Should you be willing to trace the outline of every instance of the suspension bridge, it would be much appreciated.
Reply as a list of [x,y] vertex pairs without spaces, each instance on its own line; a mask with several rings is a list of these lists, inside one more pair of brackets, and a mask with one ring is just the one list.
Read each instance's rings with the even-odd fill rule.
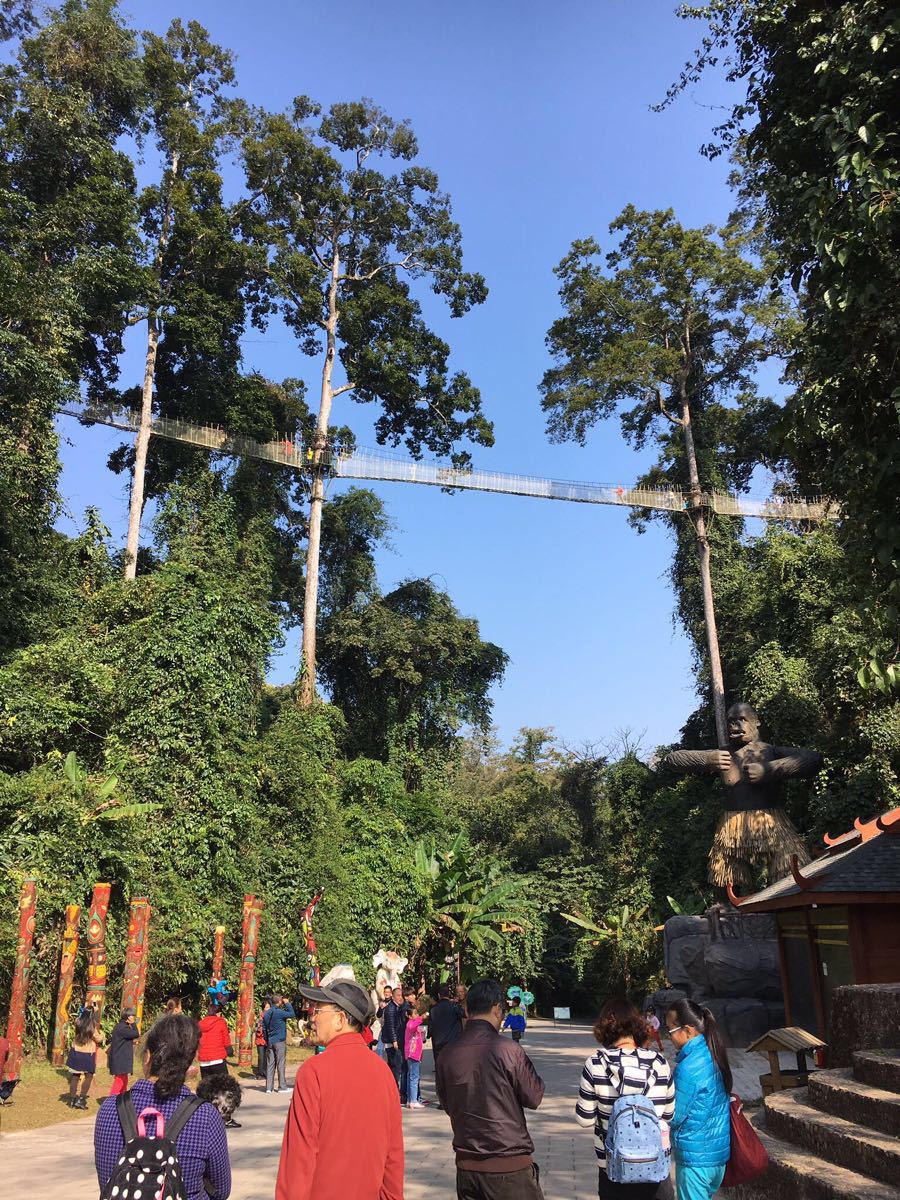
[[[693,507],[689,495],[679,488],[656,489],[627,487],[617,484],[561,480],[448,465],[432,460],[414,460],[387,450],[358,447],[348,452],[335,452],[327,456],[326,466],[332,478],[409,483],[451,490],[467,490],[580,503],[610,505],[682,513]],[[199,425],[160,416],[151,423],[151,435],[231,457],[242,457],[277,464],[303,473],[310,470],[311,448],[289,437],[266,442],[231,434],[215,426]],[[819,522],[838,519],[839,509],[827,500],[782,496],[760,498],[716,492],[701,493],[700,505],[719,515],[779,521]],[[82,405],[61,410],[84,424],[100,424],[133,433],[139,428],[139,414],[132,409]]]

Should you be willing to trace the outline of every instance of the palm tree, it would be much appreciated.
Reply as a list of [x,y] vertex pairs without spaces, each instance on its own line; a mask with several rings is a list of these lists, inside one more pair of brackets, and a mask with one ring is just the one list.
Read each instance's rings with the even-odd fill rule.
[[415,853],[416,869],[425,880],[429,901],[425,930],[417,948],[427,950],[429,959],[442,961],[441,983],[450,977],[450,965],[455,959],[458,978],[464,974],[463,962],[465,954],[470,948],[481,952],[489,942],[501,943],[505,934],[522,931],[526,923],[521,904],[522,879],[501,879],[502,868],[493,860],[476,860],[461,831],[447,850],[438,851],[434,839],[418,841]]

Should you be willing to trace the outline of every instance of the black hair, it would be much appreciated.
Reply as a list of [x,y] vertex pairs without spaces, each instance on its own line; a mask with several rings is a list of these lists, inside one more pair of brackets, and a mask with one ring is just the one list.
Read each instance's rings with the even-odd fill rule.
[[476,982],[468,990],[466,998],[466,1010],[470,1017],[486,1014],[495,1006],[503,1004],[503,991],[499,982],[492,979],[484,979]]
[[149,1074],[155,1078],[154,1089],[156,1100],[164,1100],[177,1096],[184,1082],[188,1069],[196,1056],[200,1035],[198,1024],[185,1014],[170,1013],[158,1019],[147,1035],[145,1047],[150,1056]]
[[88,1005],[83,1008],[76,1021],[74,1028],[76,1042],[83,1043],[91,1037],[95,1030],[97,1023],[97,1018],[96,1011],[92,1005]]
[[197,1096],[216,1107],[226,1121],[230,1119],[236,1109],[240,1106],[242,1098],[242,1089],[237,1079],[227,1074],[217,1074],[201,1080],[196,1089]]
[[677,1001],[667,1007],[667,1012],[675,1015],[677,1025],[689,1026],[695,1029],[704,1036],[711,1056],[721,1075],[726,1093],[730,1095],[733,1087],[733,1080],[725,1043],[713,1014],[709,1008],[696,1005],[686,998]]

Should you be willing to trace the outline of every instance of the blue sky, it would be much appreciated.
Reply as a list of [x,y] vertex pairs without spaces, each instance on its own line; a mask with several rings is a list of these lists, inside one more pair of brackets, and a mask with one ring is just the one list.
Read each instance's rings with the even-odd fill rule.
[[[436,313],[436,323],[453,347],[453,364],[472,375],[495,427],[496,446],[475,452],[476,464],[505,471],[628,484],[646,461],[623,444],[616,420],[598,427],[585,448],[548,444],[536,389],[548,362],[543,336],[559,311],[553,268],[575,237],[599,236],[625,204],[673,209],[685,224],[721,223],[728,214],[727,163],[706,161],[698,152],[730,96],[725,84],[712,78],[662,115],[649,112],[690,54],[701,27],[678,20],[672,0],[567,0],[554,4],[532,0],[458,0],[453,4],[408,0],[252,3],[142,1],[124,5],[134,24],[161,32],[172,17],[196,18],[237,55],[239,90],[250,101],[279,110],[303,92],[323,103],[369,95],[395,118],[410,118],[419,140],[422,162],[437,171],[463,230],[466,264],[487,276],[488,302],[458,322]],[[479,619],[483,636],[501,645],[512,658],[504,683],[495,691],[495,721],[506,742],[524,725],[552,725],[566,742],[604,744],[624,727],[643,734],[646,748],[672,740],[695,703],[687,643],[672,621],[673,598],[666,579],[671,547],[661,528],[639,536],[627,525],[626,510],[489,495],[447,495],[430,488],[377,484],[394,521],[393,548],[379,555],[380,580],[386,590],[405,577],[430,576],[449,591],[460,610]],[[61,419],[67,528],[89,503],[98,505],[115,536],[124,540],[126,505],[123,481],[106,471],[105,459],[122,435]],[[246,364],[276,378],[317,375],[281,326],[265,337],[251,330],[245,344]],[[333,419],[353,425],[361,445],[374,444],[370,411],[341,396]],[[294,636],[270,672],[281,683],[297,670]],[[139,382],[139,356],[129,353],[123,364],[123,384]]]

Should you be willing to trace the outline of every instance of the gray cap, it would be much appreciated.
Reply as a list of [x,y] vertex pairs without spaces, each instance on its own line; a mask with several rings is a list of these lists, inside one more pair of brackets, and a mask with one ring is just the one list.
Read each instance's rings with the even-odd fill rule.
[[300,994],[305,998],[316,1003],[328,1003],[333,1004],[362,1024],[367,1024],[374,1014],[374,1009],[368,992],[358,983],[351,980],[341,979],[324,988],[299,987]]

